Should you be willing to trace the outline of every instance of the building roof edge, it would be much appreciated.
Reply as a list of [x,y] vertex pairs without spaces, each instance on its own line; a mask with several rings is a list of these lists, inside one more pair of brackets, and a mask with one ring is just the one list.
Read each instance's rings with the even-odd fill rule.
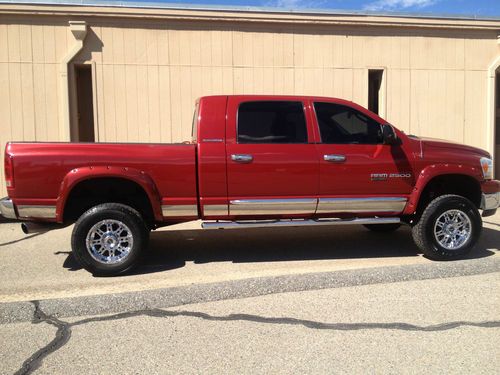
[[500,21],[500,16],[488,16],[469,14],[445,14],[398,12],[387,12],[358,10],[346,10],[315,8],[299,8],[242,6],[220,5],[177,3],[171,3],[155,1],[148,2],[138,1],[94,0],[0,0],[0,4],[27,5],[44,5],[88,7],[107,7],[179,10],[220,11],[250,13],[291,14],[319,16],[352,16],[393,17],[402,18],[458,20],[483,21]]

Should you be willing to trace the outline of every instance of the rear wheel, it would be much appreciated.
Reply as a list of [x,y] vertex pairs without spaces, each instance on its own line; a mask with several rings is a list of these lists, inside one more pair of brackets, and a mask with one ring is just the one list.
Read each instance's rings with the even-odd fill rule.
[[443,195],[431,201],[422,214],[421,218],[412,229],[413,238],[415,242],[420,249],[428,258],[436,260],[451,260],[459,258],[470,252],[478,240],[482,227],[482,220],[477,208],[467,199],[463,197],[455,195]]
[[94,207],[85,212],[78,220],[75,225],[72,236],[72,250],[75,258],[84,268],[95,275],[108,276],[122,274],[136,266],[141,252],[147,245],[149,232],[140,214],[132,208],[123,204],[111,203],[105,203]]
[[396,223],[392,223],[388,224],[364,224],[363,226],[368,229],[375,232],[392,232],[398,229],[401,225],[402,224]]

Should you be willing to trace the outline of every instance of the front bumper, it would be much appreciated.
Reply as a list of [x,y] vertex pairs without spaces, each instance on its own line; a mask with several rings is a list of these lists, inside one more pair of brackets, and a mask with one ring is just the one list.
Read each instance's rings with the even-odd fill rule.
[[7,197],[0,200],[0,215],[8,219],[17,219],[15,208],[13,202]]
[[481,204],[480,208],[483,210],[488,210],[497,209],[500,205],[500,192],[495,192],[497,193],[486,194],[482,194]]

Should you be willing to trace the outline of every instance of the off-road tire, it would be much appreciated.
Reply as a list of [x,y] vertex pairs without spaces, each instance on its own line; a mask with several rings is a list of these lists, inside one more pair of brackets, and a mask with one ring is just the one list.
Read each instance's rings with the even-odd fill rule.
[[376,232],[382,233],[386,233],[395,231],[400,228],[402,224],[398,223],[390,223],[388,224],[364,224],[363,226],[371,231]]
[[[97,276],[112,276],[126,273],[136,266],[140,257],[142,250],[146,248],[149,240],[149,230],[141,215],[134,209],[126,205],[117,203],[104,203],[91,208],[81,215],[75,224],[72,234],[71,243],[73,255],[80,265],[88,271]],[[118,263],[112,264],[105,264],[94,259],[87,248],[86,240],[89,232],[93,226],[103,220],[111,220],[118,221],[126,225],[130,230],[133,239],[133,243],[127,256]]]
[[[438,197],[429,203],[423,212],[419,220],[412,228],[412,235],[415,243],[426,257],[435,260],[452,260],[461,258],[465,255],[470,252],[479,239],[482,227],[482,220],[477,208],[471,201],[461,196],[455,195],[444,195]],[[434,228],[439,217],[449,210],[459,210],[469,218],[471,225],[471,232],[469,238],[460,248],[453,250],[448,249],[439,243],[434,234]]]

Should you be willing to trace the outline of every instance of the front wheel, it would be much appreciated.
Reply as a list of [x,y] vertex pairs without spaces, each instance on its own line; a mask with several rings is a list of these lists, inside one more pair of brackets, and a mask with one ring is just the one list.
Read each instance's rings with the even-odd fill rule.
[[108,203],[98,205],[88,210],[79,218],[74,227],[71,240],[73,254],[77,261],[87,270],[95,275],[104,276],[110,276],[124,273],[132,269],[137,264],[141,251],[148,243],[149,232],[140,214],[131,207],[116,203]]
[[451,260],[459,258],[470,252],[478,240],[482,227],[482,220],[477,208],[467,199],[463,197],[455,195],[443,195],[431,201],[424,211],[419,221],[412,229],[412,234],[415,242],[420,249],[428,258],[436,260]]

